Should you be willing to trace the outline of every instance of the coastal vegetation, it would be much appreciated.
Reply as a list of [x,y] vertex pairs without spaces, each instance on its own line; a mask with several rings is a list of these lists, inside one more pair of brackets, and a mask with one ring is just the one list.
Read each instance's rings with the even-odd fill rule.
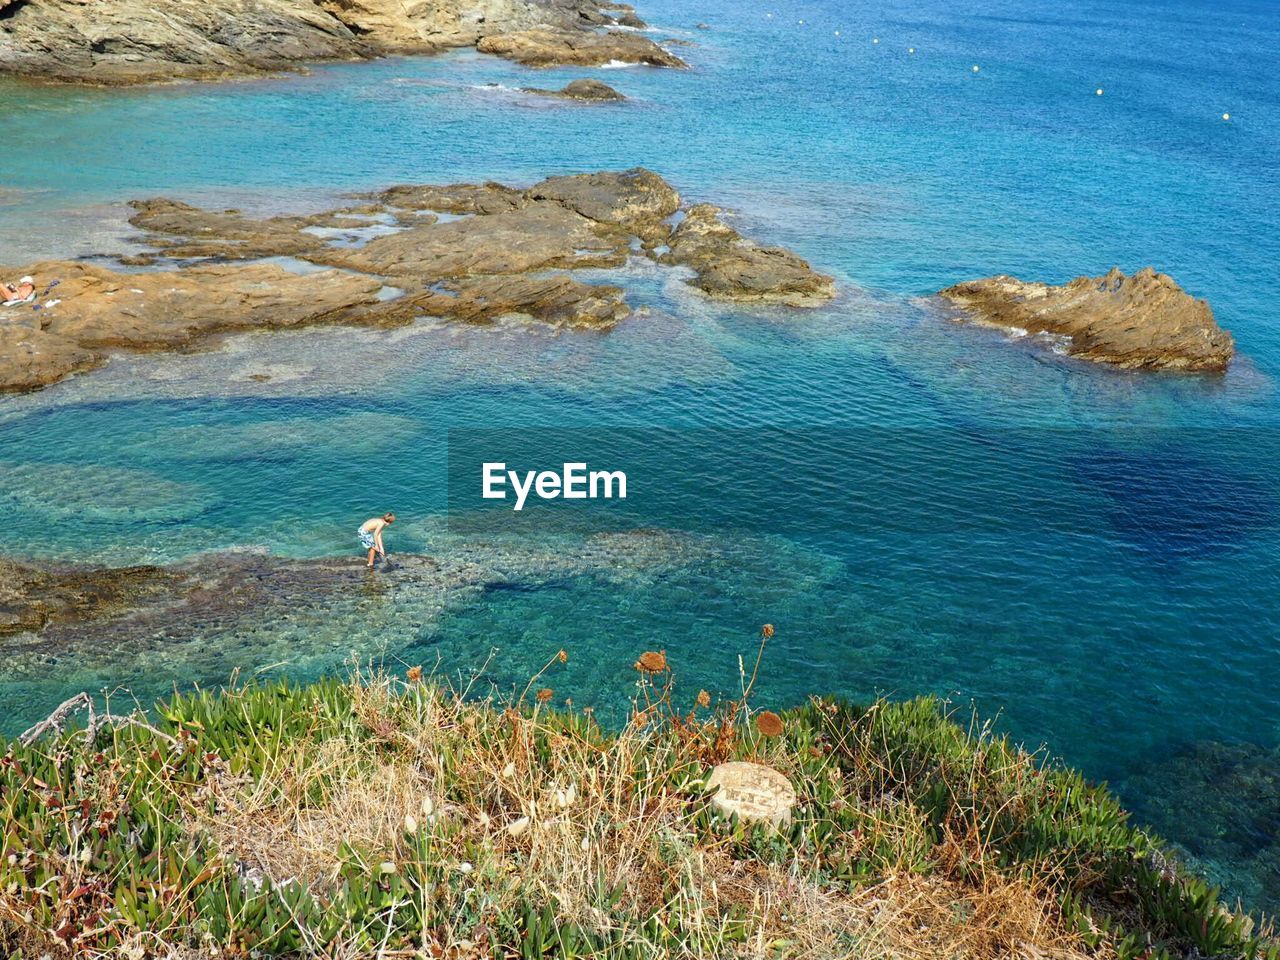
[[[743,671],[741,696],[720,701],[678,683],[664,651],[641,653],[617,723],[602,723],[556,688],[556,671],[572,654],[559,650],[520,692],[482,697],[411,667],[403,677],[367,668],[314,684],[265,683],[177,694],[148,713],[106,713],[84,696],[9,744],[0,764],[0,943],[10,956],[619,957],[1280,957],[1269,928],[1221,904],[1217,892],[1172,860],[1160,840],[1136,828],[1108,790],[976,723],[962,724],[935,698],[856,705],[822,697],[782,713],[760,708],[751,697],[760,663]],[[726,815],[706,785],[713,768],[729,759],[759,763],[783,774],[794,788],[796,804],[780,827]],[[86,723],[68,724],[78,708]]]

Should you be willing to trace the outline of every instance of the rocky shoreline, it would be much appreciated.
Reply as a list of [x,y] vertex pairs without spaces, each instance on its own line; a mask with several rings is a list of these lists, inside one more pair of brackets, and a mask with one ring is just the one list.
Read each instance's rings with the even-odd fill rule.
[[[554,177],[522,190],[496,183],[400,186],[356,198],[351,206],[312,215],[254,219],[235,210],[210,211],[167,199],[136,201],[130,223],[143,231],[154,253],[119,258],[122,264],[150,268],[133,273],[81,261],[55,261],[4,268],[2,275],[34,275],[44,287],[55,279],[59,285],[35,303],[0,310],[0,392],[33,390],[103,363],[111,351],[191,350],[225,333],[335,323],[375,326],[403,325],[428,316],[472,324],[514,315],[559,327],[607,329],[631,315],[622,287],[581,282],[564,271],[621,266],[633,255],[692,270],[691,285],[720,300],[801,307],[819,305],[834,296],[834,282],[789,251],[760,245],[727,226],[719,209],[703,204],[685,208],[677,191],[659,175],[640,169]],[[283,258],[307,270],[291,270],[269,258]]]
[[88,4],[81,0],[0,0],[0,74],[50,82],[113,85],[238,78],[301,70],[313,62],[369,59],[398,54],[429,54],[452,48],[472,47],[524,63],[598,65],[616,61],[682,68],[685,63],[633,29],[642,22],[629,4],[587,0],[313,0],[166,0],[162,8],[136,0]]

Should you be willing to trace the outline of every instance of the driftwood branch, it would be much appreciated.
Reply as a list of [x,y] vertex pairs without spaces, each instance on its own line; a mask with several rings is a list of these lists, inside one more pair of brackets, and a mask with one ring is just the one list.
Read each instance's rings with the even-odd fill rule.
[[101,731],[104,727],[134,726],[145,730],[174,747],[178,747],[178,740],[134,715],[122,716],[96,710],[91,696],[84,691],[62,702],[46,719],[34,725],[18,737],[18,742],[23,746],[29,746],[47,733],[61,734],[68,718],[82,710],[87,714],[88,722],[84,732],[87,747],[95,746]]

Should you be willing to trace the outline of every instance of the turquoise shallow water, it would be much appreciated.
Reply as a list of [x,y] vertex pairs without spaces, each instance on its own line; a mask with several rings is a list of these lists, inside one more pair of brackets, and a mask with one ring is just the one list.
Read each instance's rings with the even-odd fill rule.
[[[690,197],[736,208],[745,231],[795,248],[842,282],[839,300],[818,312],[745,311],[706,303],[670,273],[640,261],[614,273],[648,311],[607,335],[422,327],[393,333],[331,330],[237,339],[207,356],[125,358],[38,395],[0,400],[0,553],[110,563],[174,561],[213,549],[259,547],[294,557],[348,552],[355,522],[391,506],[405,519],[389,539],[395,551],[449,551],[480,526],[560,549],[551,528],[658,526],[704,536],[716,554],[658,570],[528,577],[438,610],[403,594],[363,597],[357,608],[265,623],[251,635],[211,631],[204,660],[152,656],[8,675],[0,693],[4,729],[18,729],[75,688],[124,684],[145,698],[178,683],[223,681],[235,665],[308,675],[339,668],[353,651],[465,669],[499,646],[498,682],[516,683],[562,646],[573,655],[556,688],[580,704],[624,697],[636,652],[663,645],[690,685],[730,690],[760,622],[778,624],[762,694],[784,705],[820,689],[855,695],[941,693],[1116,786],[1133,806],[1253,906],[1280,906],[1274,790],[1280,639],[1280,499],[1274,474],[1280,341],[1272,311],[1280,275],[1278,23],[1268,3],[987,4],[979,14],[933,0],[877,4],[646,3],[657,36],[694,40],[687,74],[639,69],[536,72],[472,54],[322,68],[306,78],[129,92],[0,87],[14,133],[0,156],[0,264],[127,247],[122,200],[160,193],[259,210],[318,208],[341,191],[399,182],[489,178],[529,183],[550,173],[650,165]],[[1224,378],[1138,376],[1084,366],[997,332],[949,325],[925,295],[960,278],[1003,272],[1050,280],[1152,263],[1207,300],[1237,339],[1239,358]],[[475,486],[446,481],[496,449],[506,458],[586,459],[629,472],[627,504],[476,519]],[[514,89],[597,74],[635,99],[600,109],[535,101]],[[1205,756],[1250,757],[1222,772]]]

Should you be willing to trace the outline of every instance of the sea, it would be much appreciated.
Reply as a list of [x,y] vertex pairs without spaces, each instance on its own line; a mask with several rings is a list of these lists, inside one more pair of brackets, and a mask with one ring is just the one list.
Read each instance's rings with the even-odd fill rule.
[[[391,509],[401,518],[385,535],[390,554],[444,555],[502,541],[505,581],[442,603],[402,589],[207,631],[172,654],[162,642],[0,667],[0,731],[14,735],[81,688],[149,702],[177,688],[280,675],[303,680],[373,662],[397,671],[412,665],[518,692],[562,648],[569,656],[539,680],[574,706],[616,710],[635,694],[633,662],[643,650],[666,650],[681,695],[735,696],[755,663],[763,623],[776,628],[762,654],[755,703],[780,709],[816,696],[941,696],[964,724],[984,722],[1114,788],[1134,813],[1250,910],[1280,910],[1280,322],[1280,19],[1271,0],[899,0],[647,0],[638,11],[691,69],[628,67],[535,70],[472,52],[313,67],[304,75],[206,85],[94,90],[0,82],[0,265],[137,251],[126,201],[159,195],[260,214],[327,209],[388,184],[494,180],[525,186],[550,175],[645,166],[667,177],[686,201],[718,204],[743,234],[797,251],[839,284],[831,304],[808,310],[713,303],[687,284],[688,273],[639,257],[582,279],[622,284],[636,313],[611,331],[556,331],[515,321],[463,328],[433,321],[389,331],[335,328],[233,337],[197,353],[130,355],[35,394],[0,397],[0,556],[58,564],[182,563],[209,553],[258,551],[289,558],[358,556],[357,524]],[[1151,265],[1207,301],[1238,347],[1225,376],[1125,372],[1071,359],[1060,341],[959,322],[933,294],[960,280],[999,274],[1052,282]],[[481,463],[558,471],[566,461],[627,473],[627,499],[513,503],[481,498]],[[662,531],[687,544],[657,564],[587,547],[603,533]],[[630,98],[623,104],[581,105],[521,93],[586,75],[605,80]],[[538,557],[589,555],[550,578]],[[310,638],[305,658],[290,653],[300,631]]]

